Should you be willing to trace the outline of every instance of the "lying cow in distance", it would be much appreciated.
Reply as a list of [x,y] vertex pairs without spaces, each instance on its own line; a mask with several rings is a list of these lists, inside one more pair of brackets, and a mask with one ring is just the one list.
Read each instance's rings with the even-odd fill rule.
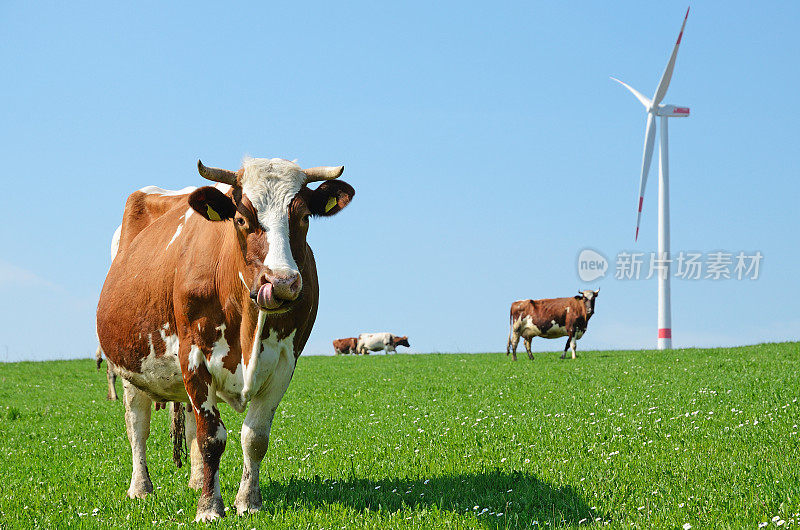
[[407,336],[399,337],[387,332],[379,333],[365,333],[359,335],[356,349],[358,354],[369,354],[370,351],[385,351],[387,354],[391,352],[396,354],[396,347],[400,345],[410,347]]
[[534,300],[522,300],[514,302],[511,306],[510,315],[510,332],[507,344],[507,354],[513,354],[513,361],[517,360],[516,353],[519,337],[523,338],[528,357],[532,360],[531,343],[533,337],[551,338],[568,337],[561,359],[565,358],[567,348],[571,349],[573,359],[576,359],[576,341],[581,338],[586,331],[588,321],[594,313],[595,302],[600,290],[595,291],[588,290],[580,291],[575,297]]
[[[186,416],[186,436],[191,455],[190,487],[201,488],[195,521],[211,521],[226,515],[220,491],[219,466],[228,436],[217,405],[221,399],[238,412],[247,411],[241,433],[244,467],[234,507],[239,514],[258,511],[262,504],[258,473],[267,449],[273,415],[287,388],[316,318],[319,293],[315,259],[306,240],[310,217],[333,216],[347,206],[356,192],[349,184],[335,179],[343,172],[343,166],[305,169],[283,159],[246,159],[238,172],[197,165],[202,177],[224,184],[222,189],[210,186],[173,192],[148,188],[132,193],[125,207],[119,251],[106,277],[97,310],[97,330],[101,348],[123,380],[126,428],[132,451],[133,468],[128,497],[143,497],[154,490],[146,464],[145,448],[150,428],[151,402],[189,402],[192,412]],[[146,220],[149,203],[164,205],[163,212],[151,222]],[[314,190],[307,184],[324,181]]]
[[336,355],[356,353],[358,339],[353,337],[349,338],[336,339],[333,341],[333,345]]

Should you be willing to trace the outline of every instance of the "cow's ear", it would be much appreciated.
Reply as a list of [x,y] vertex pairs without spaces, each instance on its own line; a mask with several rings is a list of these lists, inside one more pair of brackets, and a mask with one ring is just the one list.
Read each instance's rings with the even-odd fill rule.
[[344,181],[336,180],[330,180],[324,182],[312,191],[308,203],[309,210],[313,216],[331,216],[336,214],[347,206],[355,194],[354,188]]
[[230,219],[235,215],[236,209],[235,205],[232,199],[224,194],[216,188],[211,186],[206,186],[197,189],[190,194],[188,200],[189,204],[195,211],[208,220],[213,221],[220,221]]

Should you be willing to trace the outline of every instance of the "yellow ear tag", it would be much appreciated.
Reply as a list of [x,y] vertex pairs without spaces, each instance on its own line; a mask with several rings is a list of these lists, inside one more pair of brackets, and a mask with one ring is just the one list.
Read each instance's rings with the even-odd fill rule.
[[327,213],[336,206],[338,202],[336,198],[332,196],[328,199],[325,209],[325,213]]
[[215,221],[219,221],[222,219],[221,218],[218,213],[214,210],[208,205],[207,206],[207,216],[210,220]]

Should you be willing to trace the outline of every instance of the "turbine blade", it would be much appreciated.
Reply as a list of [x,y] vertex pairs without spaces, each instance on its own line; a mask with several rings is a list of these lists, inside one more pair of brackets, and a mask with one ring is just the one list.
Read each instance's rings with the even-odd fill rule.
[[655,115],[649,112],[647,121],[641,171],[641,177],[639,191],[639,198],[637,215],[635,240],[638,240],[638,236],[642,211],[643,201],[648,175],[653,153],[655,136]]
[[629,90],[645,107],[649,110],[651,106],[651,101],[645,96],[627,84],[618,79],[611,76],[610,78],[615,81],[619,83]]
[[673,72],[678,50],[682,37],[686,22],[688,18],[689,8],[687,10],[681,29],[670,58],[653,98],[653,105],[656,106],[660,103],[666,94],[668,89]]

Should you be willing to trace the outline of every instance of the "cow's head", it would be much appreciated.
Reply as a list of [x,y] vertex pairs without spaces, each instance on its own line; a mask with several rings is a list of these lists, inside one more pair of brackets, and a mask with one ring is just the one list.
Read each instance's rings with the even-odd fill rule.
[[[301,266],[305,263],[306,239],[311,216],[333,216],[348,205],[356,192],[347,182],[335,180],[343,173],[344,167],[320,167],[303,170],[295,163],[282,159],[258,159],[246,158],[238,172],[206,167],[198,160],[198,169],[201,175],[210,180],[231,185],[231,190],[226,194],[214,187],[201,187],[190,194],[189,203],[193,209],[209,221],[232,223],[237,232],[246,270],[237,272],[249,290],[251,298],[262,309],[268,312],[284,312],[299,297],[302,290]],[[325,181],[315,189],[307,188],[308,183]]]
[[596,291],[588,290],[579,291],[575,298],[583,301],[585,305],[587,313],[587,316],[591,316],[594,312],[594,308],[596,299],[599,294],[599,287]]
[[395,337],[394,342],[395,346],[400,345],[407,347],[410,347],[407,336],[402,336],[404,337]]

